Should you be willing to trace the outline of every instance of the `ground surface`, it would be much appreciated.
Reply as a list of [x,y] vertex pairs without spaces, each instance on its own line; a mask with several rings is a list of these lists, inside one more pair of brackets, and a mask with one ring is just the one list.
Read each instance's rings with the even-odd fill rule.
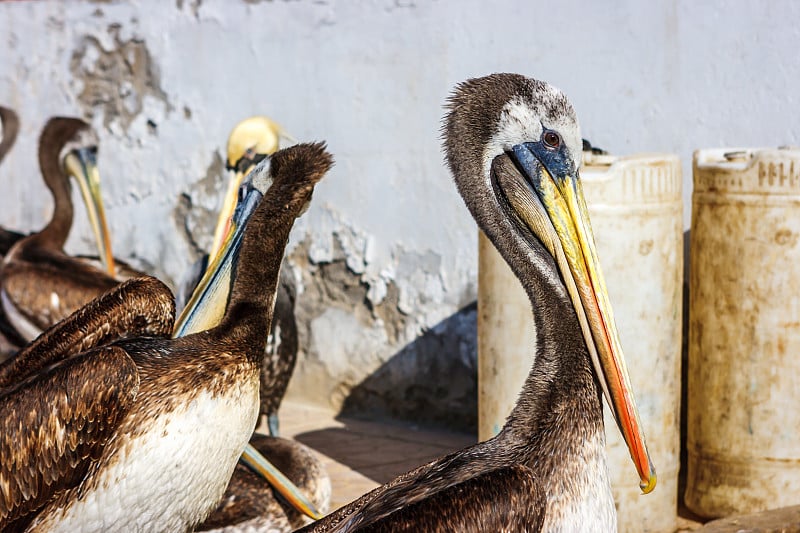
[[338,508],[370,490],[404,472],[442,455],[464,447],[475,442],[475,437],[467,434],[420,429],[413,426],[394,423],[379,423],[335,416],[332,411],[291,402],[284,402],[280,411],[281,436],[298,440],[318,452],[331,477],[332,485],[332,495],[331,510]]
[[[398,475],[437,457],[474,443],[476,438],[472,435],[418,428],[408,424],[373,422],[338,416],[328,410],[292,402],[284,402],[280,411],[281,435],[296,439],[317,451],[331,476],[332,486],[331,510],[338,508],[379,485]],[[679,532],[691,531],[701,526],[700,522],[681,517]]]

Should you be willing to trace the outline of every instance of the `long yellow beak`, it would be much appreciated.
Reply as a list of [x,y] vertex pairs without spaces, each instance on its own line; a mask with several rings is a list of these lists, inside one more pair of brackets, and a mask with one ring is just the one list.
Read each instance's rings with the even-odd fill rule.
[[[525,145],[519,145],[512,150],[515,158],[525,173],[530,192],[538,197],[538,202],[524,202],[519,199],[521,195],[507,195],[512,206],[522,219],[550,250],[556,260],[581,323],[597,377],[625,440],[640,478],[640,486],[644,494],[652,491],[656,484],[656,474],[648,452],[620,342],[597,253],[581,183],[577,173],[554,177]],[[549,221],[549,227],[545,226],[545,216]]]
[[230,233],[231,227],[231,220],[238,201],[238,191],[246,172],[238,170],[236,171],[229,171],[228,187],[226,191],[215,229],[213,242],[209,254],[209,265],[211,265],[221,249],[226,236]]
[[110,238],[110,234],[108,230],[100,188],[100,178],[96,163],[96,149],[82,148],[71,152],[64,158],[64,166],[68,174],[76,179],[86,206],[89,219],[96,241],[98,249],[98,254],[104,267],[110,276],[115,276],[115,267]]
[[253,206],[251,211],[237,216],[231,216],[227,218],[227,229],[219,250],[214,256],[210,256],[209,265],[204,274],[175,323],[173,337],[180,337],[210,329],[217,326],[224,316],[230,293],[232,277],[242,240],[247,219],[252,214]]

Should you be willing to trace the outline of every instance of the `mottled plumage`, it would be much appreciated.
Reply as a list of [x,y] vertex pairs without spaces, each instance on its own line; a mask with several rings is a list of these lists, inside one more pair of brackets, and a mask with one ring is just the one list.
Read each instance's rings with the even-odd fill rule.
[[[229,304],[218,328],[179,338],[131,337],[106,346],[82,352],[55,366],[23,365],[35,374],[1,394],[0,409],[14,410],[18,419],[48,421],[43,427],[8,419],[16,428],[16,441],[33,441],[8,469],[4,464],[0,486],[8,513],[0,521],[0,528],[58,531],[184,530],[193,528],[211,512],[223,494],[238,459],[252,433],[257,418],[259,377],[265,342],[264,334],[270,323],[281,260],[292,224],[308,201],[315,184],[333,163],[321,144],[297,146],[278,153],[260,172],[269,172],[273,182],[247,223],[236,267]],[[76,313],[56,326],[74,332],[91,332],[98,318],[92,310]],[[61,401],[78,402],[71,424],[61,419]],[[81,395],[65,394],[69,387],[81,387],[87,398],[100,398],[112,405],[81,400]],[[43,336],[37,342],[59,345],[61,336]],[[42,485],[29,471],[38,471],[52,483]],[[148,315],[132,322],[141,329],[153,319]],[[116,301],[123,310],[137,300],[129,297]],[[171,318],[157,333],[164,336],[172,331]],[[69,371],[78,364],[78,379],[71,380]],[[39,465],[17,471],[13,465]],[[45,491],[32,491],[29,486],[47,486]],[[104,365],[93,365],[95,357],[103,357]]]
[[[535,360],[519,398],[504,427],[496,437],[428,463],[385,484],[306,528],[304,532],[441,531],[479,532],[586,531],[610,532],[616,530],[616,515],[606,467],[601,394],[584,332],[568,287],[574,276],[562,268],[560,248],[545,211],[532,189],[539,186],[520,165],[515,149],[539,150],[540,169],[555,181],[563,175],[576,176],[581,154],[581,140],[574,111],[564,95],[547,84],[512,74],[497,74],[461,83],[450,98],[443,129],[445,155],[458,189],[473,217],[514,271],[529,296],[533,307],[537,339]],[[524,199],[531,207],[523,213],[518,209]],[[540,224],[536,230],[529,222],[539,216]]]
[[154,277],[128,281],[79,310],[68,319],[58,323],[0,367],[0,471],[0,530],[21,530],[30,518],[29,514],[53,499],[63,488],[77,485],[100,455],[135,399],[139,383],[138,371],[130,358],[121,348],[102,345],[109,340],[126,336],[169,335],[174,319],[174,304],[170,290]]
[[276,299],[274,316],[268,338],[261,374],[261,382],[260,393],[261,404],[260,413],[267,417],[272,435],[277,437],[277,414],[295,367],[299,346],[297,322],[295,316],[296,287],[294,279],[286,270],[282,269]]
[[[297,324],[294,312],[296,295],[296,286],[293,276],[283,266],[281,273],[276,298],[273,318],[270,329],[266,335],[267,341],[261,373],[260,397],[261,401],[260,414],[267,418],[271,435],[277,436],[277,413],[295,367],[299,345]],[[191,293],[197,286],[208,264],[208,254],[193,264],[187,277],[181,284],[182,297],[177,298],[179,310],[186,304]]]

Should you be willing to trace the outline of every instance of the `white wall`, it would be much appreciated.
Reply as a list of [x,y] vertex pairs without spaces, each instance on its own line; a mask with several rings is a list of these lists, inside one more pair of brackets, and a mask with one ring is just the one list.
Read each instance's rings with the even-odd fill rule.
[[[202,248],[222,184],[217,178],[220,149],[235,122],[256,112],[270,115],[301,140],[326,139],[338,163],[315,193],[313,208],[297,225],[291,245],[305,239],[312,263],[323,263],[334,257],[333,235],[337,233],[349,271],[366,287],[373,305],[381,303],[386,284],[396,285],[399,301],[384,315],[364,316],[355,300],[338,311],[310,310],[303,339],[317,351],[301,365],[293,392],[338,405],[349,390],[425,329],[447,318],[476,297],[476,231],[441,162],[439,130],[443,99],[456,81],[496,71],[515,71],[546,80],[562,88],[576,105],[586,138],[618,154],[645,151],[678,152],[684,161],[688,226],[691,151],[707,146],[800,144],[799,97],[800,2],[680,1],[557,2],[457,0],[287,1],[179,0],[175,3],[142,0],[122,3],[36,1],[0,2],[0,102],[18,108],[24,126],[17,146],[0,168],[0,223],[21,230],[41,227],[51,208],[35,164],[36,138],[44,121],[53,114],[92,116],[101,137],[100,166],[116,254],[174,283],[189,263],[193,249],[181,227],[185,224]],[[353,331],[361,339],[342,348],[338,362],[325,361],[343,312],[351,314]],[[74,252],[91,249],[89,225],[79,216],[68,248]],[[204,210],[187,221],[177,206],[182,192]],[[103,55],[85,36],[96,38],[104,51],[122,51]],[[146,120],[156,123],[156,134],[149,131]],[[142,41],[142,45],[120,45],[131,39]],[[135,68],[125,71],[124,55]]]

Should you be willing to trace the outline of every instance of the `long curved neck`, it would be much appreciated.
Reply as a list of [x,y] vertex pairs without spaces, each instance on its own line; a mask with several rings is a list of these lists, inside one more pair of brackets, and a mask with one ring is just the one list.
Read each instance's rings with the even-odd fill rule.
[[541,244],[528,242],[490,195],[483,198],[465,199],[481,229],[485,232],[521,282],[526,291],[532,306],[537,339],[535,359],[518,400],[498,438],[517,461],[535,467],[537,472],[554,477],[556,472],[581,465],[574,455],[584,453],[586,444],[593,439],[603,442],[602,406],[599,387],[594,377],[587,349],[577,316],[554,260]]
[[267,338],[266,334],[271,323],[283,255],[295,219],[300,213],[310,194],[300,194],[290,186],[273,185],[267,192],[247,223],[232,282],[231,294],[225,314],[218,327],[213,330],[218,335],[235,335],[251,345],[260,345],[260,352],[256,354],[260,362]]
[[576,313],[552,257],[541,247],[536,255],[529,258],[519,253],[511,253],[510,247],[520,244],[495,236],[494,242],[525,288],[532,306],[536,333],[536,348],[535,359],[516,404],[492,446],[501,451],[509,462],[528,466],[535,472],[547,496],[546,529],[580,530],[589,522],[605,524],[607,530],[616,530],[613,499],[608,475],[600,388],[594,377],[588,352]]
[[65,243],[72,225],[74,212],[71,196],[69,178],[61,167],[59,159],[61,149],[63,148],[64,142],[52,142],[43,140],[40,144],[38,156],[40,168],[46,185],[52,194],[54,203],[53,216],[43,230],[38,233],[37,240],[57,249],[61,249]]
[[517,403],[508,418],[503,430],[511,439],[528,445],[528,462],[559,459],[553,452],[566,449],[564,440],[573,439],[578,444],[585,442],[596,433],[603,431],[601,391],[594,377],[588,352],[577,316],[553,262],[548,254],[538,265],[524,264],[513,267],[516,272],[524,272],[520,278],[525,288],[532,306],[536,335],[535,359]]
[[2,119],[2,128],[3,136],[1,141],[0,139],[0,162],[3,160],[15,143],[19,128],[19,122],[18,118],[14,112],[6,109],[0,109],[0,119]]

